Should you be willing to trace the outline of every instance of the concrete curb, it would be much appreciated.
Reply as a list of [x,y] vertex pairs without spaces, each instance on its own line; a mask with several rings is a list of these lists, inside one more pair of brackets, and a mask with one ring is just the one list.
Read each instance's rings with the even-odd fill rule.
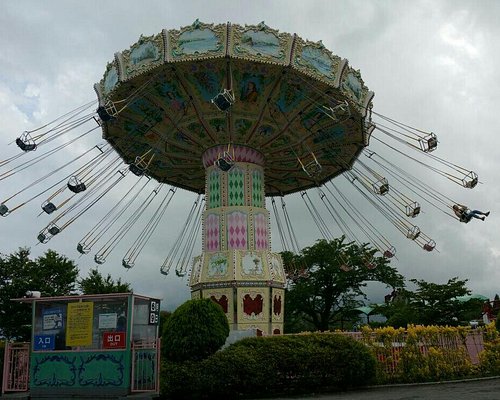
[[[500,376],[492,376],[490,377],[486,377],[470,378],[454,380],[440,381],[427,382],[409,383],[391,384],[377,385],[366,386],[358,389],[360,390],[384,389],[423,386],[438,385],[460,383],[473,382],[493,380],[496,379],[500,379]],[[353,389],[355,392],[357,389]]]

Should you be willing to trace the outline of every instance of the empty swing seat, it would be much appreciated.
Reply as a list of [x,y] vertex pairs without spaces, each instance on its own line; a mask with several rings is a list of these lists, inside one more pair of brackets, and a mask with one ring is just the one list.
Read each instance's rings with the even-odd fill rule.
[[68,181],[67,185],[68,189],[74,193],[78,193],[82,192],[86,190],[86,185],[82,182],[75,176],[72,176]]
[[44,202],[46,203],[42,204],[42,210],[48,214],[50,214],[57,210],[57,207],[51,202]]
[[234,103],[235,99],[230,90],[224,89],[224,90],[215,96],[211,101],[220,111],[227,111]]
[[351,267],[347,264],[341,264],[340,267],[341,270],[345,272],[349,272],[351,269]]
[[77,246],[77,251],[82,254],[87,254],[91,251],[89,250],[91,249],[84,247],[82,243],[78,243]]
[[101,265],[105,263],[106,259],[103,257],[97,254],[94,256],[94,260],[97,264]]
[[389,192],[389,184],[386,183],[386,184],[381,185],[379,189],[379,194],[382,195],[387,194],[385,193]]
[[145,169],[142,168],[135,164],[131,164],[129,165],[129,169],[134,175],[139,176],[140,176],[144,175]]
[[23,133],[20,137],[16,139],[16,143],[18,147],[22,150],[26,152],[35,150],[37,146],[33,139],[31,137],[28,133]]
[[113,119],[113,118],[103,106],[99,106],[97,110],[98,111],[96,111],[100,118],[103,122],[107,122]]
[[393,247],[390,248],[384,251],[383,256],[386,258],[391,258],[395,256],[396,250],[393,245]]
[[423,249],[429,252],[433,251],[436,246],[436,244],[434,240],[430,240],[430,241],[426,243],[423,245]]
[[46,243],[48,240],[47,236],[42,232],[38,234],[37,238],[40,243]]
[[9,209],[5,204],[1,204],[0,207],[0,215],[3,216],[7,216],[9,213]]
[[229,162],[225,159],[221,157],[222,158],[217,159],[215,163],[216,166],[220,169],[225,172],[229,171],[233,166],[234,164]]
[[54,225],[53,225],[49,227],[48,230],[49,233],[54,236],[61,232],[61,230],[58,226]]
[[407,235],[406,235],[408,239],[415,240],[419,237],[421,232],[419,228],[415,226],[411,227],[413,228],[408,229]]

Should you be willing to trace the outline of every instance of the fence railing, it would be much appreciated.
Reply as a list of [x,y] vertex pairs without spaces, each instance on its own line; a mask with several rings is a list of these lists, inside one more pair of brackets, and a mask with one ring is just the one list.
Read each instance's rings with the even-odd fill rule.
[[[462,354],[466,354],[472,364],[477,365],[479,362],[479,353],[484,350],[483,332],[479,331],[470,331],[464,339],[458,335],[435,335],[432,340],[423,337],[418,339],[416,345],[420,353],[425,357],[429,355],[430,348],[434,350],[438,349],[447,353],[450,358],[456,357],[458,361]],[[374,332],[368,334],[360,332],[341,332],[341,333],[354,339],[366,343],[373,349],[378,362],[382,364],[386,374],[390,376],[396,374],[403,350],[407,345],[407,333],[402,333],[397,335],[389,340],[382,341]]]
[[131,384],[131,392],[150,392],[159,393],[159,381],[160,359],[160,353],[161,339],[155,340],[157,341],[147,342],[132,343],[132,361]]
[[2,394],[8,392],[23,392],[29,390],[29,365],[30,343],[7,343],[5,350],[3,372]]

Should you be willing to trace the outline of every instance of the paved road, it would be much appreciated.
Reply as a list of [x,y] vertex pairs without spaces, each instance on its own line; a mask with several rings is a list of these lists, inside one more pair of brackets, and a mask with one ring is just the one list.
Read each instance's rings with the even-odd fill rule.
[[[397,386],[372,388],[363,390],[348,392],[334,394],[296,397],[296,399],[348,400],[500,400],[500,377],[495,379],[481,380],[463,382]],[[287,400],[283,398],[274,400]]]

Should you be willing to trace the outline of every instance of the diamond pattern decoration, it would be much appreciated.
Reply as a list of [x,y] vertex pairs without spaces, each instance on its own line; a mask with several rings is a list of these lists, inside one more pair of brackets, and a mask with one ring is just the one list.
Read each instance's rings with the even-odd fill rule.
[[268,231],[267,218],[266,214],[262,213],[254,213],[254,228],[255,246],[255,250],[267,250],[269,246],[268,243]]
[[208,208],[215,208],[221,206],[220,183],[220,173],[215,170],[210,173],[209,178],[209,182],[208,186],[209,190],[209,203]]
[[243,212],[237,211],[227,214],[227,249],[239,249],[246,250],[248,241],[247,234],[247,214]]
[[245,205],[244,202],[245,187],[244,186],[244,171],[239,168],[233,168],[228,174],[228,206],[241,206]]
[[263,207],[263,200],[262,173],[259,171],[253,171],[252,178],[252,206],[257,207]]
[[206,230],[205,241],[205,246],[207,251],[215,251],[220,250],[220,216],[216,214],[208,214],[206,217],[206,221],[205,226]]

